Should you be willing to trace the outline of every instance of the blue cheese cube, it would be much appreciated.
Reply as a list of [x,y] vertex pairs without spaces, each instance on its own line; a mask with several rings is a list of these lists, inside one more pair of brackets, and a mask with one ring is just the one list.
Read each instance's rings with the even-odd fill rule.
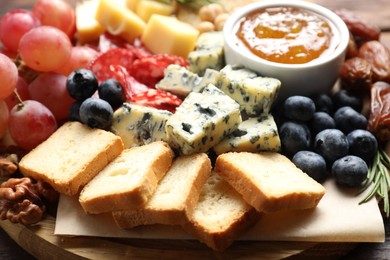
[[196,90],[200,92],[201,91],[207,86],[210,84],[217,86],[215,85],[217,85],[221,75],[219,71],[213,69],[207,68],[203,76],[197,85]]
[[236,129],[238,125],[242,122],[239,104],[214,86],[210,84],[200,93],[193,92],[188,95],[181,105],[177,108],[175,113],[168,120],[166,124],[166,131],[168,138],[168,142],[170,146],[181,154],[190,154],[202,152],[206,152],[218,143]]
[[201,76],[203,76],[207,68],[218,70],[222,69],[225,64],[224,55],[224,40],[223,33],[220,31],[216,32],[207,32],[200,35],[196,43],[194,51],[190,52],[188,56],[189,66],[189,70]]
[[127,148],[148,144],[157,141],[167,141],[167,138],[165,130],[165,126],[168,119],[172,116],[172,112],[128,103],[124,103],[122,107],[115,111],[113,118],[113,123],[111,129],[113,133],[121,137],[126,149]]
[[281,144],[276,124],[272,115],[270,113],[269,115],[256,118],[251,118],[242,122],[233,132],[213,148],[217,155],[227,152],[231,151],[238,152],[255,152],[266,151],[279,152],[281,148]]
[[267,115],[269,112],[273,103],[276,99],[282,82],[274,78],[261,77],[251,70],[238,66],[226,65],[220,72],[220,77],[217,86],[219,88],[228,95],[240,104],[241,110],[245,112],[247,115],[252,116]]
[[168,91],[179,96],[184,97],[188,95],[191,91],[195,91],[198,86],[201,79],[198,75],[188,70],[184,67],[174,64],[170,64],[164,71],[164,78],[156,84],[156,88],[161,90]]

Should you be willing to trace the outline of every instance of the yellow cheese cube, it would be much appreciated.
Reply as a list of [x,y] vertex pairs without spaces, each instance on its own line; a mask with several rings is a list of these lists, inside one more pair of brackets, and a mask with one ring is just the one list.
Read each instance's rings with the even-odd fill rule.
[[88,0],[90,1],[85,1],[77,5],[75,11],[76,15],[76,19],[77,37],[78,41],[83,44],[84,43],[90,42],[98,39],[101,34],[104,33],[105,29],[95,18],[97,8],[99,1],[97,0]]
[[167,4],[151,0],[140,0],[138,4],[136,11],[137,15],[141,17],[145,22],[147,22],[153,14],[158,14],[167,16],[173,14],[175,11],[175,5],[173,4]]
[[143,44],[151,51],[158,54],[165,53],[178,55],[187,58],[189,53],[193,50],[199,33],[199,31],[192,26],[173,17],[155,14],[152,15],[147,24],[141,39]]
[[135,12],[138,5],[140,1],[141,0],[126,0],[126,4],[127,8],[128,8],[133,11]]
[[100,0],[95,17],[100,24],[109,32],[114,35],[118,35],[122,37],[129,42],[133,43],[136,38],[142,35],[146,26],[145,22],[132,11],[126,7],[126,3],[123,1],[104,0]]

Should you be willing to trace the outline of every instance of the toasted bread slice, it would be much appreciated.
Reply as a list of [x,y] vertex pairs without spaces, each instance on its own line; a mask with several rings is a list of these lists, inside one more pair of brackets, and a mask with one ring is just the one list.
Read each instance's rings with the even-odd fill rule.
[[80,203],[86,213],[95,214],[114,211],[140,208],[148,201],[154,192],[160,179],[165,175],[172,163],[174,154],[168,144],[162,141],[158,141],[142,146],[126,149],[82,189],[79,198]]
[[21,159],[19,166],[23,175],[48,182],[56,191],[68,195],[74,195],[78,193],[82,187],[100,172],[103,168],[123,151],[124,147],[122,140],[117,136],[110,132],[99,129],[92,129],[85,125],[78,122],[68,122],[63,125],[46,140]]
[[122,228],[130,228],[141,225],[156,224],[181,225],[188,221],[188,216],[191,215],[196,205],[202,188],[210,174],[211,170],[211,161],[205,153],[191,155],[178,157],[173,163],[167,173],[160,182],[155,192],[145,206],[141,208],[132,210],[113,212],[113,216],[118,226]]
[[245,202],[239,193],[230,185],[218,175],[214,171],[212,173],[204,186],[201,193],[198,204],[194,211],[189,222],[183,226],[184,230],[195,236],[199,240],[214,250],[222,252],[231,245],[237,237],[256,223],[261,215],[255,209]]
[[273,212],[281,210],[304,209],[312,208],[316,206],[324,195],[325,191],[324,187],[298,168],[286,157],[278,153],[270,152],[255,153],[243,152],[240,153],[232,152],[221,155],[217,158],[215,168],[218,174],[233,186],[243,197],[248,203],[261,212]]

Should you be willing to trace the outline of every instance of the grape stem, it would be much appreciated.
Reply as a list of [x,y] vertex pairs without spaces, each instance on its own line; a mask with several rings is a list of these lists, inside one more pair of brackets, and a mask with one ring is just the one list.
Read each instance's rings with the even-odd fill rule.
[[24,103],[17,90],[15,88],[14,93],[18,101],[18,109],[21,109],[24,105]]

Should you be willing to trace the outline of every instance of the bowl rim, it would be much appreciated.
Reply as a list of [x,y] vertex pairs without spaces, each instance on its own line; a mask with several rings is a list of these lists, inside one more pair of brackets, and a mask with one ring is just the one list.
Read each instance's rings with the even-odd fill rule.
[[[344,21],[339,16],[329,9],[320,5],[310,2],[302,0],[262,0],[264,1],[255,2],[242,7],[234,11],[228,18],[224,26],[223,31],[225,42],[225,47],[227,47],[255,63],[262,63],[266,65],[276,67],[274,68],[297,69],[308,68],[325,64],[334,60],[345,53],[349,42],[350,33],[348,28]],[[235,33],[232,33],[238,21],[246,15],[260,9],[272,7],[278,7],[282,6],[299,8],[318,14],[326,19],[338,30],[340,41],[334,51],[329,54],[331,55],[324,56],[303,64],[291,64],[274,62],[263,59],[250,52],[249,50],[244,52],[239,50],[240,46],[235,44],[236,40]]]

